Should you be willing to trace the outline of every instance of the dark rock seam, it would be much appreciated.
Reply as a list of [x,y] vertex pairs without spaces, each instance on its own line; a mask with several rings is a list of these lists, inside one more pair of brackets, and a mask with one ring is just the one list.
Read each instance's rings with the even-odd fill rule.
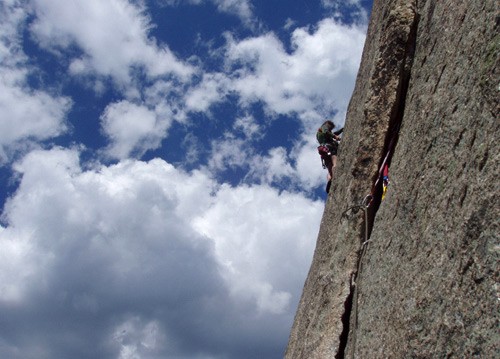
[[[343,329],[339,337],[339,348],[334,359],[344,359],[346,350],[350,340],[352,340],[352,354],[355,350],[357,313],[357,299],[361,277],[361,269],[363,256],[367,250],[368,244],[375,220],[376,214],[381,204],[383,187],[381,181],[377,181],[379,174],[374,179],[374,186],[372,189],[372,199],[369,207],[362,210],[368,212],[365,220],[369,221],[366,227],[365,239],[359,252],[357,267],[357,272],[353,273],[350,290],[351,290],[344,304],[345,311],[342,316]],[[379,161],[379,169],[382,165],[387,155],[386,163],[390,166],[393,154],[398,141],[400,128],[403,120],[407,94],[411,76],[411,70],[413,62],[416,44],[418,25],[420,16],[417,12],[411,27],[405,51],[405,60],[401,67],[400,83],[398,88],[397,99],[395,103],[395,107],[392,113],[386,135],[383,154]],[[350,325],[353,321],[354,326]],[[352,328],[353,333],[350,333]],[[359,208],[362,206],[355,206]]]

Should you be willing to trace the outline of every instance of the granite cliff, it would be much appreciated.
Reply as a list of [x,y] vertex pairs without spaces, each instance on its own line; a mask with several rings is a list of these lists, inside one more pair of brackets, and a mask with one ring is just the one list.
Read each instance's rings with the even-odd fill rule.
[[[312,264],[305,284],[286,352],[286,358],[500,358],[499,309],[500,305],[499,261],[500,253],[499,120],[500,3],[496,0],[375,0],[360,68],[347,116],[343,141],[339,150],[339,162],[330,194],[327,200]],[[388,163],[391,182],[385,199],[381,201],[381,184],[378,171],[384,163]]]

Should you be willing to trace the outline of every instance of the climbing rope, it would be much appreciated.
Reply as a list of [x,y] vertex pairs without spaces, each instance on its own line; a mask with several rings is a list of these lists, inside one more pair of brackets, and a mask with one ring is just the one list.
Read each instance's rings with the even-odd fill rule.
[[352,206],[350,207],[342,213],[342,218],[346,218],[348,217],[347,213],[352,210],[355,214],[356,213],[360,210],[364,211],[365,227],[365,240],[362,244],[362,246],[364,246],[369,242],[368,233],[368,213],[367,211],[372,201],[373,197],[371,194],[366,196],[365,197],[361,203],[362,204]]
[[389,166],[394,148],[397,141],[397,135],[400,129],[401,123],[398,123],[396,127],[392,129],[392,134],[384,157],[378,169],[378,175],[371,189],[371,193],[365,197],[361,203],[350,207],[342,213],[342,218],[347,218],[349,210],[356,214],[361,209],[364,213],[365,230],[364,236],[364,240],[360,248],[360,253],[358,259],[357,268],[356,272],[351,275],[350,283],[351,291],[354,286],[354,290],[352,302],[354,314],[353,315],[354,320],[353,325],[353,330],[351,358],[354,358],[357,338],[358,311],[358,296],[361,280],[363,258],[367,250],[368,245],[370,241],[369,236],[368,210],[375,200],[378,185],[382,180],[382,192],[380,197],[380,201],[383,201],[385,197],[389,183]]
[[[357,313],[359,288],[361,279],[362,261],[365,254],[367,250],[368,244],[370,241],[369,237],[368,214],[368,209],[372,201],[372,195],[367,195],[359,205],[355,205],[350,207],[342,213],[342,218],[347,218],[347,214],[350,210],[356,213],[360,210],[364,211],[365,233],[365,239],[361,246],[361,251],[360,255],[358,259],[357,270],[356,275],[351,276],[351,282],[350,284],[351,288],[354,287],[353,300],[354,321],[352,345],[351,358],[354,358],[354,356],[357,338],[357,331],[358,313]],[[352,280],[354,276],[355,280]]]

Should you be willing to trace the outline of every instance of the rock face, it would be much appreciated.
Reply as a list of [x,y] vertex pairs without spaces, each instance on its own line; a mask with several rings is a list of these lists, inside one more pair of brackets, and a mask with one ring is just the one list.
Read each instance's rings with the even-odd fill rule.
[[[498,72],[500,55],[500,3],[495,0],[375,0],[362,61],[346,121],[343,141],[339,150],[339,162],[322,221],[313,262],[305,285],[288,344],[285,358],[500,358],[500,277],[499,273],[500,243],[500,145],[500,77]],[[384,162],[389,165],[391,183],[383,202],[379,170]]]

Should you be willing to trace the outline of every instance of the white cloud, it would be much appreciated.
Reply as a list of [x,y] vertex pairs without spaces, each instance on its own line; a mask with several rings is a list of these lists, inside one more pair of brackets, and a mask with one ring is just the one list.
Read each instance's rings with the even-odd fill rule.
[[176,6],[183,2],[188,3],[192,5],[199,5],[203,3],[209,2],[213,3],[217,10],[221,12],[226,13],[233,15],[238,16],[245,25],[250,26],[254,25],[255,21],[252,8],[251,0],[163,0],[162,3],[172,6]]
[[296,28],[291,35],[292,52],[288,54],[283,44],[272,32],[238,41],[226,33],[227,43],[225,51],[226,68],[224,73],[215,73],[205,74],[199,84],[185,94],[186,111],[194,111],[209,112],[211,106],[224,100],[228,94],[239,94],[241,107],[246,108],[252,103],[261,102],[265,105],[266,114],[271,118],[276,114],[289,115],[298,115],[306,129],[313,128],[324,121],[326,117],[335,116],[338,123],[342,125],[344,120],[339,115],[345,114],[352,91],[360,60],[365,37],[365,25],[345,25],[326,18],[314,28]]
[[[247,171],[243,182],[258,183],[292,189],[297,188],[308,191],[323,185],[326,180],[326,169],[322,168],[320,157],[318,153],[314,127],[300,136],[289,153],[284,147],[275,147],[270,149],[264,154],[258,154],[251,141],[260,139],[260,126],[254,123],[252,118],[241,118],[235,121],[234,133],[227,132],[222,139],[212,141],[210,154],[208,158],[208,169],[213,173],[222,173],[229,169],[242,169]],[[241,131],[242,127],[251,128],[247,131],[242,131],[247,135],[242,137],[235,136]],[[332,119],[337,122],[337,116]]]
[[140,157],[148,150],[159,148],[162,139],[166,136],[167,130],[171,123],[171,113],[163,113],[159,116],[154,110],[126,101],[110,104],[101,116],[101,125],[104,133],[112,142],[105,151],[108,157],[123,159],[133,155]]
[[[49,151],[34,151],[14,167],[22,176],[18,191],[7,203],[3,216],[6,227],[0,229],[0,314],[4,319],[17,314],[15,322],[5,319],[12,330],[24,333],[18,340],[19,345],[36,352],[32,346],[47,351],[46,357],[64,357],[64,345],[75,348],[75,337],[82,351],[93,357],[155,354],[173,357],[188,349],[194,340],[210,354],[215,342],[229,349],[232,338],[244,335],[249,344],[263,343],[286,336],[300,292],[313,253],[315,233],[310,230],[318,227],[323,204],[296,194],[278,191],[267,186],[232,187],[218,184],[201,172],[184,173],[158,158],[147,163],[129,160],[110,167],[101,166],[83,172],[80,166],[77,150],[54,149]],[[35,318],[23,315],[26,306],[41,314]],[[38,331],[43,322],[44,334],[33,342],[33,331]],[[264,327],[269,328],[273,334],[263,338],[261,334]],[[208,330],[218,323],[218,331]],[[64,335],[58,330],[64,322]],[[213,358],[224,354],[213,352]],[[20,307],[21,313],[11,309]]]
[[35,274],[37,265],[43,265],[43,262],[34,263],[30,255],[32,248],[29,239],[29,229],[23,229],[19,230],[7,229],[0,227],[0,238],[2,238],[2,250],[0,253],[0,259],[2,263],[0,274],[0,297],[2,302],[7,303],[19,303],[23,301],[26,289],[30,286],[29,279]]
[[33,139],[38,140],[42,140],[54,137],[61,134],[66,130],[65,119],[66,114],[70,107],[71,102],[67,98],[59,97],[55,97],[43,91],[34,91],[20,84],[10,83],[6,81],[6,77],[2,76],[10,70],[4,68],[0,68],[0,89],[0,146],[3,148],[0,151],[0,162],[8,157],[4,148],[9,148],[14,146],[21,141]]
[[361,7],[360,0],[321,0],[322,7],[323,6],[329,8],[336,8],[338,9],[344,6],[356,6]]
[[287,18],[284,26],[282,27],[286,30],[290,30],[293,26],[294,27],[296,23],[297,22],[291,19],[292,18]]
[[247,166],[249,159],[253,157],[254,153],[254,150],[245,139],[237,138],[233,135],[229,133],[226,133],[223,139],[217,140],[213,140],[211,143],[211,152],[208,161],[208,167],[211,172],[221,172],[229,168],[243,168]]
[[313,189],[326,183],[327,170],[322,168],[321,159],[317,151],[317,145],[314,134],[311,130],[310,136],[297,146],[295,150],[295,159],[296,163],[294,168],[295,170],[294,174],[296,179],[298,180],[303,188]]
[[325,19],[312,31],[302,27],[293,31],[292,38],[293,53],[288,54],[279,40],[272,33],[240,41],[228,37],[227,62],[235,71],[233,77],[233,88],[241,95],[243,100],[250,102],[261,100],[265,102],[270,110],[280,114],[299,113],[307,123],[307,118],[318,117],[310,114],[311,110],[320,116],[330,115],[336,110],[345,111],[354,85],[354,81],[360,61],[365,35],[364,27],[342,25],[330,19]]
[[185,96],[185,103],[187,111],[198,112],[206,112],[209,110],[210,106],[216,103],[224,101],[225,98],[229,91],[230,80],[224,74],[218,73],[208,73],[203,75],[203,77],[199,84],[188,91]]
[[[303,188],[312,189],[323,183],[325,173],[321,166],[316,150],[315,135],[316,128],[327,118],[333,119],[338,126],[342,126],[358,69],[365,37],[365,25],[352,25],[348,26],[330,19],[324,19],[314,29],[302,28],[295,29],[292,34],[292,52],[288,53],[275,35],[271,33],[239,41],[228,35],[227,58],[228,76],[231,80],[230,89],[239,94],[243,105],[261,101],[265,104],[270,119],[274,114],[297,115],[300,119],[305,130],[288,156],[281,150],[275,149],[266,156],[259,156],[239,164],[251,167],[251,177],[257,178],[264,183],[272,183],[286,178],[293,183],[300,184]],[[230,151],[216,151],[219,158]],[[239,162],[233,161],[233,166]],[[219,148],[225,147],[219,144]]]
[[273,148],[268,152],[267,156],[253,158],[251,165],[250,164],[249,177],[258,179],[260,183],[272,184],[280,181],[287,177],[292,179],[295,173],[289,161],[286,149],[282,147],[276,147],[278,148]]
[[207,161],[208,169],[213,173],[223,172],[229,169],[245,169],[252,165],[253,162],[258,162],[260,158],[256,152],[256,148],[253,146],[252,141],[259,140],[262,136],[262,128],[257,122],[253,116],[249,115],[245,115],[236,119],[231,130],[224,133],[223,137],[211,141],[211,146]]
[[269,121],[263,120],[256,121],[254,117],[236,117],[232,132],[226,132],[223,138],[213,141],[207,168],[214,172],[222,172],[229,168],[249,168],[250,172],[246,179],[256,179],[263,183],[271,183],[286,179],[307,189],[315,188],[323,182],[324,172],[321,167],[314,140],[316,128],[327,118],[333,119],[337,125],[342,126],[360,61],[365,35],[365,25],[346,25],[326,18],[313,28],[296,28],[291,35],[292,51],[288,53],[279,39],[271,33],[238,41],[228,34],[225,52],[226,68],[224,73],[206,73],[199,84],[185,94],[185,111],[210,113],[210,106],[225,100],[228,94],[238,94],[243,109],[250,113],[249,106],[259,101],[265,105],[266,115],[271,119],[279,114],[299,117],[306,132],[299,138],[293,151],[287,155],[285,149],[274,149],[265,155],[258,155],[251,144],[264,134]]
[[251,1],[247,0],[212,0],[219,10],[220,11],[229,13],[234,14],[240,17],[245,23],[249,24],[253,16],[252,10]]
[[325,8],[333,12],[334,18],[340,21],[344,20],[345,15],[343,14],[347,14],[356,22],[366,24],[368,21],[368,13],[366,9],[362,5],[360,0],[321,0],[321,5]]
[[319,226],[320,215],[323,205],[319,202],[312,202],[301,195],[284,192],[280,194],[269,186],[243,186],[235,188],[224,185],[218,192],[212,205],[194,221],[196,228],[205,235],[215,239],[215,250],[218,260],[224,268],[223,275],[230,284],[231,294],[236,298],[243,301],[256,300],[257,307],[260,312],[281,313],[289,309],[292,283],[306,271],[311,259],[314,243],[311,239],[310,229]]
[[36,70],[28,65],[28,59],[22,49],[22,26],[26,20],[27,14],[22,1],[11,1],[0,5],[0,163],[9,160],[10,152],[23,145],[22,143],[48,139],[59,135],[66,130],[65,117],[71,105],[71,101],[67,98],[51,94],[45,91],[35,90],[29,87],[27,81],[29,75]]
[[262,127],[256,120],[254,116],[248,114],[242,117],[238,117],[234,123],[233,128],[236,133],[242,133],[245,138],[254,139],[258,139],[263,135],[262,131],[263,131]]
[[159,45],[148,34],[152,25],[144,7],[141,2],[131,3],[125,0],[117,0],[101,1],[97,0],[77,1],[55,0],[32,0],[36,18],[31,27],[32,32],[41,46],[51,50],[66,49],[75,44],[83,53],[81,57],[73,58],[69,68],[73,74],[81,74],[94,73],[101,75],[110,76],[121,85],[129,85],[133,78],[134,67],[143,67],[148,76],[158,76],[170,73],[183,78],[192,74],[193,68],[177,59],[166,45]]

